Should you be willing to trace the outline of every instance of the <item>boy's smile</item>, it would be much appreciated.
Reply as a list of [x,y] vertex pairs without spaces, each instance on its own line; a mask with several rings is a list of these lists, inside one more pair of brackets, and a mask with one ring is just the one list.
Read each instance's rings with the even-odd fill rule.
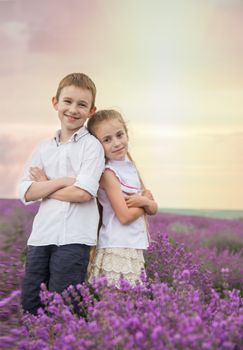
[[63,88],[61,92],[58,100],[54,96],[52,101],[54,108],[58,111],[58,115],[61,122],[61,141],[64,142],[68,140],[75,132],[83,126],[85,122],[95,111],[95,107],[92,108],[92,95],[89,90],[71,85]]

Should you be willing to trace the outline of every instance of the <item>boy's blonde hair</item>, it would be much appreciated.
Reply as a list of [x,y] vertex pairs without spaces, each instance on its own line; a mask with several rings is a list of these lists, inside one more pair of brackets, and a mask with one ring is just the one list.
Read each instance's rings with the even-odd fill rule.
[[95,129],[101,122],[106,121],[117,119],[122,125],[127,135],[128,135],[128,130],[125,122],[122,116],[118,111],[114,110],[110,109],[112,110],[101,110],[94,113],[91,118],[89,118],[87,125],[87,127],[90,133],[94,135],[95,135]]
[[92,103],[91,107],[92,109],[95,105],[96,91],[96,87],[94,83],[88,76],[83,73],[71,73],[63,78],[60,82],[56,93],[56,98],[58,101],[61,92],[64,87],[70,86],[72,85],[79,88],[86,89],[90,91],[92,95]]

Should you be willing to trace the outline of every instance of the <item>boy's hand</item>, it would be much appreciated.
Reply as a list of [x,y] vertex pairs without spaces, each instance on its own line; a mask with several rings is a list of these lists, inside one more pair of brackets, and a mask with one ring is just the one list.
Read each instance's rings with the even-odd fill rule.
[[38,182],[44,181],[48,181],[49,179],[44,171],[45,170],[43,170],[38,167],[31,167],[29,171],[31,180]]

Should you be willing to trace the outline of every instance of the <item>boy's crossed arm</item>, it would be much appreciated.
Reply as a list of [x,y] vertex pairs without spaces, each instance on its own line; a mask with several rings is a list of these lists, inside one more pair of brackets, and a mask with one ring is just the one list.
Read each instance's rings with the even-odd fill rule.
[[89,201],[92,197],[88,192],[84,190],[73,185],[77,179],[70,177],[65,177],[49,180],[47,176],[44,171],[38,167],[31,167],[29,171],[30,173],[30,178],[34,181],[27,191],[25,195],[26,201],[33,201],[41,199],[48,198],[56,199],[61,201],[74,202],[82,202]]
[[50,195],[47,197],[50,198],[62,201],[73,202],[85,202],[89,201],[92,197],[88,192],[82,189],[72,185],[63,188],[54,192]]

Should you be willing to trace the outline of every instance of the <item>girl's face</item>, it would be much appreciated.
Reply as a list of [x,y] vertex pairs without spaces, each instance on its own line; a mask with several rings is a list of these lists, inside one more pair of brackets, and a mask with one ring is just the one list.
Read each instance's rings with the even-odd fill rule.
[[128,150],[128,137],[124,127],[118,119],[107,120],[103,121],[95,127],[95,134],[103,146],[105,153],[106,158],[109,160],[124,160]]

